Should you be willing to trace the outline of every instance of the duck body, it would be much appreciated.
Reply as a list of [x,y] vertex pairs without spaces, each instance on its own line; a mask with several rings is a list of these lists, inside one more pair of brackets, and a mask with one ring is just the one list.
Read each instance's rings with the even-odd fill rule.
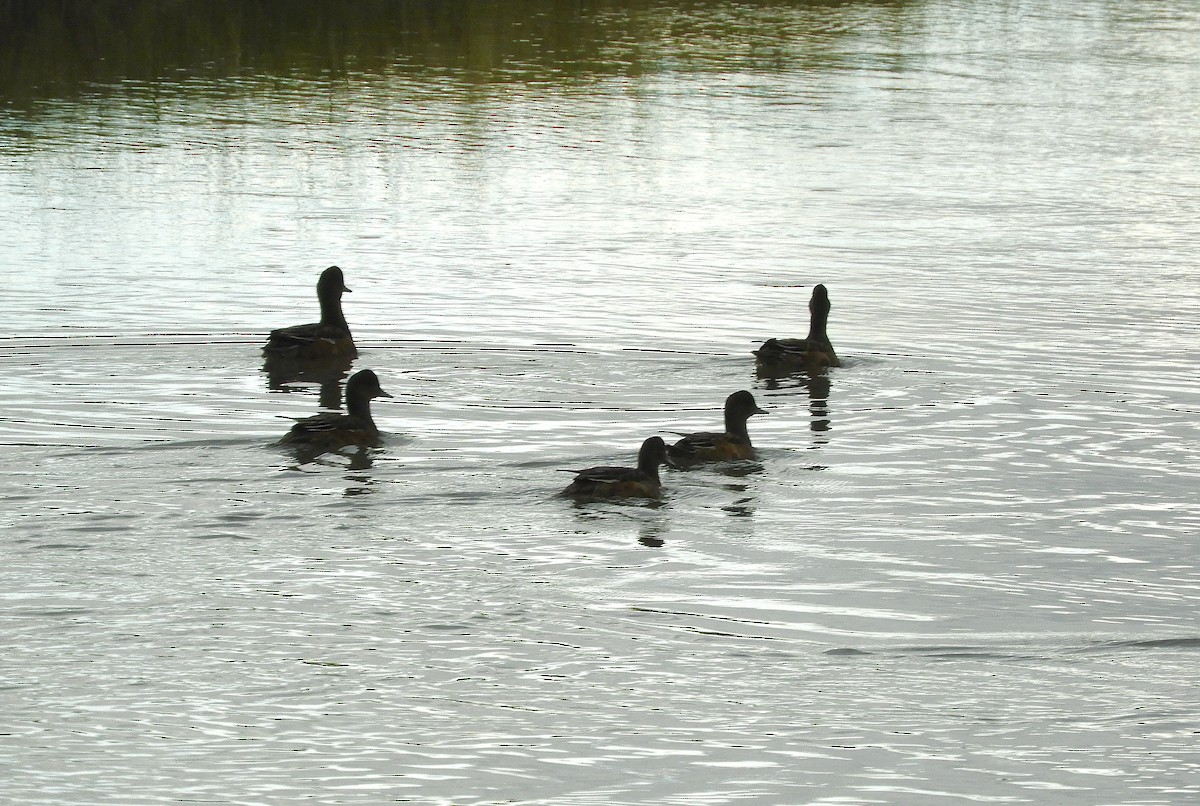
[[363,370],[350,377],[346,385],[346,413],[326,412],[298,420],[280,443],[318,451],[331,450],[350,444],[377,445],[381,435],[370,413],[370,401],[376,397],[392,397],[381,388],[376,374],[370,370]]
[[809,303],[810,317],[810,327],[808,336],[804,338],[770,338],[754,352],[760,370],[787,372],[804,371],[814,373],[842,365],[827,335],[828,319],[831,307],[826,287],[821,283],[814,287]]
[[725,432],[699,432],[686,434],[667,449],[668,456],[673,464],[684,467],[701,463],[753,459],[756,454],[748,434],[747,423],[750,416],[769,413],[759,408],[751,392],[743,390],[729,395],[724,406]]
[[348,328],[342,328],[313,323],[272,330],[264,350],[268,357],[278,356],[282,358],[302,361],[323,359],[354,358],[357,354],[356,348]]
[[355,344],[342,310],[341,299],[343,294],[351,291],[345,286],[343,271],[336,266],[331,266],[323,272],[317,284],[317,294],[321,311],[321,318],[319,322],[276,329],[271,332],[263,349],[268,361],[283,362],[322,360],[351,359],[357,355]]
[[575,479],[561,492],[561,496],[585,499],[657,498],[661,496],[661,483],[658,471],[660,465],[667,463],[667,447],[660,437],[651,437],[644,442],[639,451],[637,467],[600,466],[572,472],[576,473]]
[[780,369],[787,371],[807,371],[811,373],[819,372],[830,367],[842,366],[831,345],[808,339],[770,338],[754,353],[761,368]]
[[697,432],[685,435],[668,449],[673,462],[683,465],[687,465],[707,462],[730,461],[753,459],[755,455],[754,449],[749,439],[736,434],[713,432]]

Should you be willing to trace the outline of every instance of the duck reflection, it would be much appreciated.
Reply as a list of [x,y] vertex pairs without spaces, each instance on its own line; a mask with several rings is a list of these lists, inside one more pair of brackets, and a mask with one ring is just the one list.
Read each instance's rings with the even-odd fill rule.
[[354,497],[366,495],[376,491],[377,483],[373,476],[368,473],[361,472],[372,468],[374,450],[360,448],[357,452],[351,455],[348,469],[356,472],[347,474],[345,478],[349,484],[343,493],[343,497]]
[[[832,386],[830,377],[824,374],[810,375],[803,372],[791,375],[762,378],[764,388],[771,392],[791,389],[803,390],[809,400],[810,419],[809,424],[810,430],[816,433],[828,432],[831,427],[829,400]],[[814,441],[814,445],[823,445],[829,441],[826,437]]]
[[755,504],[757,496],[752,493],[750,485],[746,484],[730,484],[723,486],[727,491],[742,495],[731,503],[721,507],[722,511],[732,516],[739,517],[749,517],[755,513]]
[[657,518],[644,522],[639,529],[638,542],[642,545],[651,548],[662,548],[665,544],[665,540],[663,536],[667,530],[667,524],[664,518]]
[[[809,399],[810,421],[810,429],[814,432],[827,432],[830,428],[829,399],[831,388],[831,381],[826,375],[818,375],[809,378],[806,385]],[[824,444],[828,439],[818,440],[818,444]]]
[[[368,489],[376,483],[371,474],[363,472],[372,470],[376,453],[380,452],[380,448],[355,445],[347,446],[334,450],[328,450],[306,445],[289,445],[292,454],[296,459],[297,465],[319,465],[325,467],[350,471],[345,477],[351,485],[344,491],[347,496],[361,494],[372,490]],[[294,465],[293,469],[300,469]]]
[[267,376],[267,385],[270,390],[289,393],[302,390],[309,384],[318,384],[320,407],[328,409],[340,409],[342,404],[342,383],[349,373],[354,359],[346,356],[320,360],[301,360],[269,354],[262,368]]

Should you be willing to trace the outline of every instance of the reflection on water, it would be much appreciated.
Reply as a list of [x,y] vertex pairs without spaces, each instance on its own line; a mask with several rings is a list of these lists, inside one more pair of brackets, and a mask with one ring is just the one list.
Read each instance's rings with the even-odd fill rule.
[[[722,510],[731,515],[739,517],[753,516],[755,509],[756,496],[752,494],[744,497],[738,498],[731,503],[723,506]],[[753,490],[749,485],[742,485],[730,484],[724,486],[724,490],[738,494],[743,494]]]
[[[344,495],[348,497],[365,495],[375,491],[376,480],[369,475],[347,474],[345,479],[353,485],[346,488]],[[370,469],[372,464],[371,454],[365,450],[352,455],[348,470],[358,471]]]
[[662,548],[665,544],[665,540],[663,536],[669,531],[669,525],[664,521],[645,521],[639,529],[638,536],[638,543],[649,548]]
[[[333,451],[323,448],[300,444],[291,444],[284,447],[295,458],[298,466],[318,464],[330,468],[339,468],[352,471],[368,470],[372,467],[377,446],[349,445]],[[368,484],[372,483],[370,476],[362,477],[346,475],[347,480]]]
[[[1195,658],[1199,601],[1195,341],[1200,28],[1192,3],[1089,3],[841,2],[301,3],[268,3],[0,3],[0,243],[8,260],[0,413],[5,745],[4,796],[15,802],[255,802],[622,803],[843,802],[926,803],[930,796],[1018,803],[1189,802],[1197,799]],[[715,427],[722,394],[747,386],[773,415],[752,421],[757,461],[662,472],[662,501],[573,505],[554,496],[567,480],[556,468],[628,462],[630,446],[679,426]],[[337,264],[355,277],[350,321],[363,358],[324,369],[263,365],[266,332],[312,306],[311,266]],[[396,399],[374,409],[382,444],[305,457],[273,445],[295,417],[338,408],[344,378],[369,365]],[[759,377],[750,349],[797,326],[796,288],[821,280],[838,302],[833,338],[846,365],[823,374]]]
[[341,357],[332,359],[299,361],[283,357],[269,357],[264,361],[263,370],[266,374],[268,389],[280,392],[290,392],[302,387],[315,384],[319,387],[319,404],[322,409],[335,410],[342,408],[343,386],[353,364],[353,358]]
[[[825,376],[817,376],[810,379],[807,386],[810,400],[809,409],[811,416],[810,427],[813,432],[827,432],[830,428],[830,415],[829,402],[831,387],[831,380]],[[828,438],[818,438],[813,441],[814,448],[826,443]]]
[[90,91],[96,82],[226,79],[248,76],[309,76],[342,81],[366,73],[396,69],[435,75],[450,71],[481,81],[524,81],[566,83],[581,77],[632,76],[668,70],[829,68],[847,57],[832,42],[854,34],[856,25],[872,22],[886,29],[904,25],[903,9],[924,4],[905,0],[865,0],[861,2],[769,2],[731,6],[724,2],[693,2],[686,11],[660,0],[587,0],[565,3],[536,0],[468,0],[451,5],[433,0],[398,3],[365,3],[342,0],[295,0],[245,3],[234,0],[194,3],[135,2],[59,5],[27,0],[10,0],[0,6],[0,95],[12,99]]
[[[809,409],[810,415],[809,428],[816,434],[829,431],[831,426],[829,401],[832,387],[831,373],[810,374],[806,372],[800,372],[784,375],[771,372],[763,375],[761,366],[755,369],[764,388],[772,392],[790,394],[802,390],[809,399]],[[813,438],[812,447],[819,447],[828,442],[828,437],[817,436]]]

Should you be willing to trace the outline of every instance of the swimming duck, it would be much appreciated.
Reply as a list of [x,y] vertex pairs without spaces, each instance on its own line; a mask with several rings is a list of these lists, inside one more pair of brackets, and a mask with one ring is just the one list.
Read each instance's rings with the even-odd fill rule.
[[572,472],[578,475],[559,495],[584,499],[593,498],[626,498],[635,497],[658,498],[662,492],[658,469],[659,465],[668,463],[666,445],[660,437],[652,437],[644,441],[638,453],[637,468],[600,466]]
[[322,272],[317,284],[317,293],[322,317],[319,322],[277,329],[272,331],[263,349],[269,358],[310,360],[348,357],[352,358],[357,354],[354,342],[342,310],[341,301],[342,294],[351,292],[345,285],[342,270],[336,266],[331,266]]
[[289,444],[321,450],[332,450],[350,444],[373,445],[379,441],[379,431],[371,415],[369,402],[376,397],[392,397],[383,390],[375,373],[370,370],[361,370],[350,377],[346,384],[345,395],[347,413],[325,412],[297,421],[282,439],[280,444]]
[[779,371],[800,371],[818,372],[830,367],[842,366],[827,335],[827,324],[831,307],[827,290],[823,284],[817,284],[814,288],[809,302],[810,318],[810,331],[805,339],[789,338],[771,338],[754,352],[760,369]]
[[754,450],[749,437],[747,427],[748,418],[753,415],[769,413],[759,408],[753,396],[749,391],[741,390],[730,395],[725,401],[724,410],[725,433],[701,432],[688,434],[667,449],[668,456],[674,464],[683,466],[705,462],[737,460],[754,458]]

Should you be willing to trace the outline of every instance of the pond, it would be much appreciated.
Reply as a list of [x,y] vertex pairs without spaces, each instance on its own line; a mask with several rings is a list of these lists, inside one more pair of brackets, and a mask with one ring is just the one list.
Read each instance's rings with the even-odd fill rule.
[[[843,803],[1188,803],[1200,796],[1198,629],[1200,215],[1200,12],[1189,2],[656,2],[494,3],[288,3],[7,5],[0,87],[0,233],[9,319],[0,340],[2,587],[4,798],[23,803]],[[632,464],[644,438],[720,429],[725,396],[746,388],[768,414],[749,420],[756,460],[662,471],[662,499],[577,503],[556,496],[578,468]],[[316,278],[330,264],[343,268],[357,359],[323,382],[265,372],[261,348],[270,329],[317,319]],[[392,396],[372,402],[382,444],[302,457],[276,444],[295,420],[338,404],[343,375],[369,367]],[[829,334],[843,364],[824,373],[763,376],[750,353],[768,337],[805,336],[813,285],[830,290]]]

